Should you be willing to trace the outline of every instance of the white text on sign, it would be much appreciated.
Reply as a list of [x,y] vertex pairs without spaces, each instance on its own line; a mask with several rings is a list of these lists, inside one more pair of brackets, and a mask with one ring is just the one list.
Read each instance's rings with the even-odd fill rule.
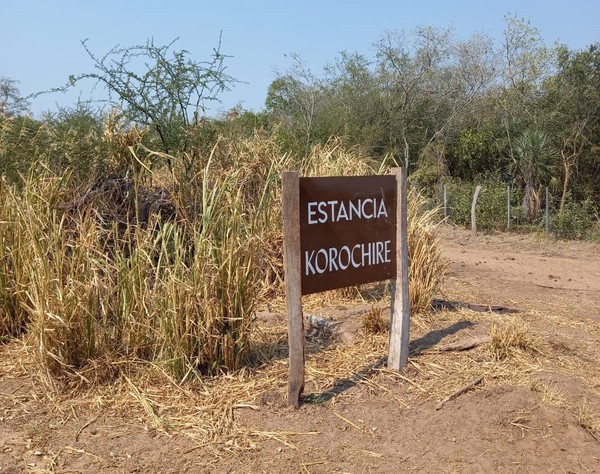
[[322,224],[330,222],[348,221],[356,219],[377,219],[382,217],[387,218],[388,213],[383,199],[370,198],[347,201],[342,200],[318,201],[312,201],[307,203],[308,213],[308,224]]
[[309,275],[322,274],[326,272],[343,271],[350,267],[355,268],[359,268],[391,262],[391,241],[382,241],[357,244],[352,247],[344,246],[340,248],[332,247],[324,249],[305,251],[305,275]]

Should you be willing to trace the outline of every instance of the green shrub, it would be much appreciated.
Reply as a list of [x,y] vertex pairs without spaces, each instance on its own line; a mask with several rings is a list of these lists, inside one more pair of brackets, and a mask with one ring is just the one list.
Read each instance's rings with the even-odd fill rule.
[[55,114],[48,114],[41,122],[27,117],[15,117],[0,120],[0,175],[5,177],[11,182],[19,183],[23,177],[29,173],[31,167],[41,162],[58,176],[67,170],[81,181],[85,181],[94,174],[103,175],[110,144],[103,138],[102,123],[96,113],[84,104],[79,104],[71,109],[62,109]]
[[5,177],[11,182],[18,182],[23,174],[26,174],[31,165],[39,158],[41,152],[44,148],[43,144],[45,141],[43,138],[46,134],[41,122],[32,119],[28,117],[16,117],[12,118],[0,119],[0,175]]
[[[550,220],[550,230],[555,234],[557,238],[563,239],[580,240],[592,238],[595,229],[597,229],[600,223],[598,215],[598,208],[589,199],[579,202],[567,201],[564,206],[562,213],[556,212],[551,213]],[[540,224],[545,226],[545,220]]]

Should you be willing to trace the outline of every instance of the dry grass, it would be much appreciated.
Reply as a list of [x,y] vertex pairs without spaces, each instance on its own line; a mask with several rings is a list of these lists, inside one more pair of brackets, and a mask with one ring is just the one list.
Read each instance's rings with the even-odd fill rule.
[[[244,360],[253,312],[267,274],[260,264],[262,231],[268,229],[276,170],[265,158],[266,170],[258,183],[248,183],[247,168],[215,169],[216,156],[210,155],[196,181],[196,205],[199,211],[192,221],[186,215],[182,199],[173,199],[172,212],[163,213],[164,206],[144,205],[155,192],[148,182],[164,181],[165,194],[174,194],[177,182],[146,169],[143,174],[80,188],[79,197],[70,186],[69,176],[53,177],[49,171],[26,179],[22,191],[10,186],[3,195],[2,214],[10,224],[2,227],[3,252],[0,261],[0,278],[7,281],[0,296],[8,301],[1,318],[3,336],[10,336],[26,329],[48,382],[55,376],[86,382],[94,378],[81,377],[81,373],[95,359],[140,358],[162,364],[180,380],[197,373],[217,373],[238,368]],[[11,307],[21,310],[27,315],[23,317]],[[250,170],[253,180],[258,170]]]
[[371,334],[378,334],[387,332],[389,329],[389,324],[384,319],[382,315],[383,310],[381,308],[374,307],[362,318],[361,323],[361,327],[366,333]]
[[564,407],[566,403],[564,391],[560,388],[556,382],[549,382],[542,385],[540,392],[541,392],[542,400],[547,403],[551,405],[559,408]]
[[9,198],[7,190],[8,186],[4,178],[0,178],[0,183],[0,343],[7,341],[11,338],[17,336],[23,329],[26,323],[23,314],[15,303],[13,296],[16,290],[16,281],[15,281],[13,260],[10,249],[14,249],[15,243],[18,239],[17,235],[19,231],[19,227],[13,224],[15,211],[14,207],[10,205]]
[[491,339],[489,343],[489,350],[495,360],[502,360],[508,358],[516,352],[538,352],[538,346],[534,340],[530,335],[527,325],[521,320],[517,318],[511,318],[508,322],[502,323],[492,323],[491,330]]
[[[128,141],[115,145],[112,168],[130,171],[103,181],[73,185],[68,174],[59,177],[44,169],[26,179],[22,191],[4,184],[0,200],[0,221],[11,223],[1,227],[0,298],[7,302],[0,313],[1,337],[11,338],[26,330],[29,354],[47,386],[79,390],[82,402],[99,396],[147,421],[153,429],[182,431],[202,443],[215,443],[227,449],[252,446],[257,438],[272,437],[287,444],[293,434],[250,432],[237,423],[236,412],[258,406],[266,393],[285,393],[287,374],[286,328],[258,328],[253,320],[256,305],[267,300],[273,307],[282,307],[282,245],[280,172],[297,167],[306,175],[367,174],[387,172],[388,162],[377,166],[345,149],[336,141],[314,149],[310,158],[299,164],[281,152],[273,140],[257,137],[238,141],[219,140],[208,156],[198,156],[191,176],[173,156],[173,174],[145,167],[136,147]],[[386,380],[395,380],[395,376],[376,367],[385,355],[388,342],[380,312],[373,309],[367,335],[349,348],[312,341],[307,360],[306,390],[318,396],[336,389],[342,379],[377,390],[389,391]],[[433,213],[424,213],[421,198],[412,192],[409,198],[411,303],[414,311],[427,309],[443,275]],[[316,306],[332,295],[316,296]],[[345,296],[355,298],[359,291]],[[407,403],[390,393],[400,403]]]
[[589,404],[588,400],[584,398],[580,402],[575,409],[575,415],[577,423],[583,428],[587,430],[593,434],[596,432],[600,431],[600,423],[597,417],[593,412]]
[[[127,361],[125,371],[117,372],[110,384],[100,383],[81,388],[74,399],[72,392],[39,392],[38,398],[52,397],[52,403],[67,416],[74,408],[82,417],[81,424],[100,411],[110,410],[125,414],[127,418],[140,420],[151,429],[187,435],[201,447],[208,447],[221,455],[253,449],[266,440],[274,440],[286,446],[293,446],[298,439],[316,433],[283,431],[266,431],[259,428],[251,428],[244,421],[244,412],[256,410],[285,414],[288,370],[286,328],[284,324],[274,325],[258,325],[248,339],[250,363],[238,370],[181,384],[163,366],[142,361]],[[482,376],[485,382],[473,390],[488,390],[495,386],[519,386],[528,389],[545,369],[531,351],[509,346],[510,356],[498,359],[485,344],[469,351],[445,353],[426,351],[410,356],[408,369],[402,372],[389,371],[384,365],[388,344],[387,334],[360,332],[352,345],[342,345],[316,339],[307,339],[305,403],[322,403],[334,410],[337,403],[362,402],[374,394],[383,395],[392,403],[404,407],[420,406],[424,400],[439,401]],[[482,328],[494,322],[496,315],[462,310],[419,318],[420,324],[413,327],[413,340],[468,321]],[[1,355],[0,373],[22,376],[32,373],[30,347],[10,344]],[[578,423],[592,434],[597,432],[597,422],[589,403],[583,402],[573,412]],[[594,384],[594,367],[577,364],[561,365],[565,373]],[[550,404],[559,408],[564,394],[554,383],[540,387],[540,397]],[[527,332],[528,341],[537,338],[530,327]],[[89,376],[101,366],[81,374]],[[20,369],[18,360],[26,364]],[[14,347],[15,353],[6,352]]]
[[426,210],[424,198],[415,191],[411,189],[408,196],[408,234],[409,260],[409,295],[412,312],[422,312],[430,309],[432,300],[441,288],[447,266],[441,259],[440,235],[436,229],[438,222],[438,209]]

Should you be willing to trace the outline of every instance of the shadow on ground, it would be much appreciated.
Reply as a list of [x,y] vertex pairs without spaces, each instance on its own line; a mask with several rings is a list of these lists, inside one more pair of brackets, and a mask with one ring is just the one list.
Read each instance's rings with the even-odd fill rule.
[[[373,375],[377,369],[384,367],[387,360],[387,354],[378,359],[375,363],[370,364],[364,367],[349,377],[340,380],[334,383],[332,387],[325,391],[320,393],[314,393],[303,395],[301,399],[301,403],[315,404],[319,404],[327,402],[337,395],[355,386],[362,380],[367,379]],[[446,337],[454,334],[464,329],[474,326],[474,323],[470,321],[460,321],[442,329],[432,331],[410,343],[410,352],[413,356],[432,348],[440,342]]]

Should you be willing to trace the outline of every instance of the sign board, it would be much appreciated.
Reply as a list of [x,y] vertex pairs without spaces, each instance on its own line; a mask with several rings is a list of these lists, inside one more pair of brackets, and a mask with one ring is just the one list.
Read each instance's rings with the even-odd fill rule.
[[406,192],[407,172],[402,168],[394,168],[388,176],[300,178],[297,172],[283,173],[283,198],[284,261],[288,323],[289,362],[288,403],[297,407],[304,387],[304,324],[301,299],[303,295],[387,279],[391,279],[391,320],[388,365],[390,369],[399,370],[407,364],[409,349],[409,312]]
[[394,176],[381,176],[339,177],[299,178],[301,265],[301,286],[303,295],[394,278],[396,273],[396,180]]

